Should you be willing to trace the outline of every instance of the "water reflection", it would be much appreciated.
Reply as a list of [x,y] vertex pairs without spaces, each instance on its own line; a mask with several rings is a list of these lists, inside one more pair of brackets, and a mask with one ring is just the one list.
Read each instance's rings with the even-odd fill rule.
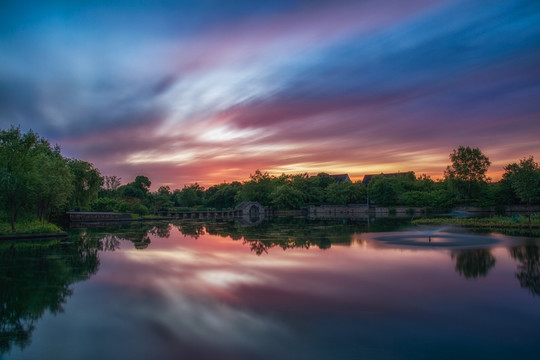
[[[370,241],[365,224],[285,220],[262,222],[258,227],[248,227],[232,221],[156,223],[111,229],[81,229],[73,233],[69,247],[88,249],[101,269],[91,280],[78,285],[74,295],[70,295],[69,284],[92,273],[90,267],[78,277],[77,268],[65,282],[66,293],[59,291],[60,304],[71,296],[64,315],[53,317],[42,316],[44,309],[34,319],[17,315],[27,332],[34,334],[33,343],[20,353],[12,352],[9,358],[102,359],[176,359],[180,356],[191,359],[368,359],[418,358],[418,348],[428,358],[454,359],[466,352],[470,358],[506,357],[533,358],[540,350],[537,346],[538,300],[516,286],[515,270],[518,263],[518,281],[538,296],[540,254],[537,246],[519,244],[507,251],[503,241],[476,249],[402,247]],[[49,252],[54,261],[82,255],[76,252],[56,259],[57,253]],[[22,258],[17,258],[12,262],[2,261],[2,273]],[[29,344],[13,337],[9,345]],[[51,343],[59,350],[60,358],[51,353]],[[507,343],[508,333],[520,335]],[[32,289],[43,285],[37,282],[25,286]],[[28,259],[42,258],[29,252]],[[9,287],[2,277],[2,290]]]
[[517,274],[515,274],[520,283],[521,287],[528,289],[534,296],[540,296],[540,248],[536,245],[526,245],[522,246],[509,248],[509,252],[512,257],[519,262]]
[[29,345],[35,324],[47,310],[56,315],[64,310],[62,306],[72,294],[71,284],[88,278],[98,270],[99,264],[97,249],[84,242],[66,243],[55,240],[47,243],[5,243],[0,245],[0,353],[6,353],[13,345],[23,348]]
[[[221,221],[207,222],[185,221],[170,223],[141,224],[137,226],[124,228],[120,231],[120,235],[106,234],[98,230],[93,236],[97,248],[103,251],[113,251],[119,247],[122,240],[130,241],[137,250],[146,249],[151,243],[151,237],[169,238],[172,229],[177,229],[182,235],[197,239],[207,234],[242,242],[243,245],[248,246],[251,252],[257,255],[269,254],[270,250],[276,248],[284,250],[291,249],[309,249],[313,247],[324,250],[332,248],[332,244],[343,244],[350,245],[352,241],[366,245],[366,241],[354,235],[370,230],[381,230],[385,231],[401,228],[404,223],[400,221],[379,221],[378,226],[363,223],[327,221],[312,221],[300,218],[280,218],[262,222],[257,226],[248,226],[242,221]],[[496,260],[490,248],[464,248],[448,252],[455,265],[455,271],[466,279],[475,279],[486,277],[496,264]],[[520,282],[521,286],[530,290],[532,294],[540,295],[540,257],[537,245],[528,245],[521,247],[514,247],[509,250],[512,257],[520,262],[516,276]],[[449,238],[453,236],[457,239],[481,246],[482,242],[475,238],[482,240],[491,246],[495,241],[488,242],[484,239],[494,240],[486,236],[459,234],[444,234]],[[81,236],[88,242],[93,230],[88,229]],[[393,232],[392,237],[399,237],[401,233]]]
[[451,257],[456,260],[455,269],[460,275],[468,279],[474,279],[487,276],[488,272],[495,266],[496,260],[489,249],[465,249],[461,250],[456,250],[451,252]]
[[127,226],[107,228],[93,228],[72,230],[72,237],[86,243],[90,244],[100,251],[114,251],[120,248],[121,244],[124,240],[131,242],[136,249],[143,250],[147,248],[151,243],[151,236],[156,236],[160,238],[168,238],[173,227],[170,223],[156,223],[154,224],[142,224]]
[[[208,234],[226,237],[230,237],[234,240],[242,240],[243,244],[249,246],[252,252],[257,255],[268,254],[269,250],[273,248],[289,249],[300,248],[308,249],[311,247],[316,247],[320,249],[327,249],[331,248],[332,244],[350,244],[352,234],[359,230],[359,225],[355,224],[344,224],[336,222],[311,222],[304,219],[284,218],[277,221],[267,221],[256,227],[247,227],[233,222],[208,224],[206,228]],[[178,228],[183,231],[182,227]]]

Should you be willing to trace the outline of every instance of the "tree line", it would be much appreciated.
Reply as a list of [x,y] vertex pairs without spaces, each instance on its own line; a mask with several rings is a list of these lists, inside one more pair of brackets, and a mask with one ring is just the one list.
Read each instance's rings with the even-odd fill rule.
[[371,203],[382,206],[403,206],[448,209],[458,205],[493,206],[503,206],[522,203],[532,205],[540,202],[540,168],[532,156],[507,165],[502,180],[492,183],[486,175],[491,164],[489,159],[480,149],[461,146],[449,155],[450,162],[442,180],[436,181],[425,175],[417,176],[412,172],[390,176],[382,174],[373,177],[367,186],[360,182],[338,182],[326,172],[311,176],[306,173],[300,174],[284,174],[276,176],[257,170],[245,181],[218,184],[205,188],[197,183],[186,185],[181,189],[171,190],[170,186],[160,186],[157,191],[150,191],[151,181],[147,176],[140,175],[125,185],[118,176],[103,176],[90,162],[62,157],[59,146],[52,146],[48,141],[32,131],[23,134],[18,127],[0,131],[0,220],[11,222],[13,232],[18,218],[34,218],[45,220],[54,212],[70,210],[111,211],[126,212],[144,215],[162,210],[177,209],[229,209],[244,201],[256,201],[265,206],[281,209],[299,209],[308,205],[338,205]]
[[0,130],[0,220],[7,220],[11,223],[12,231],[16,231],[15,224],[19,219],[37,218],[42,221],[48,219],[52,211],[57,209],[82,208],[91,206],[98,198],[98,193],[103,180],[99,171],[90,163],[82,160],[65,158],[61,154],[58,145],[52,146],[48,141],[32,131],[23,134],[19,128],[11,127],[9,130]]

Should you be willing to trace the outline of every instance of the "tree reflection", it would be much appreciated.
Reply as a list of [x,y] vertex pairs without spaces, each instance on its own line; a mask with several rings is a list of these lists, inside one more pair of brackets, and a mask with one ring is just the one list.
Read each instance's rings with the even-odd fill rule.
[[458,273],[468,279],[475,279],[481,276],[485,277],[494,266],[496,261],[490,250],[486,249],[468,249],[464,250],[458,250],[451,253],[452,259],[456,259],[456,263],[455,268]]
[[169,238],[170,236],[170,232],[172,227],[170,223],[158,223],[153,226],[147,231],[151,234],[157,236],[161,238]]
[[145,249],[151,244],[150,234],[162,238],[169,238],[172,227],[171,223],[155,223],[153,224],[138,224],[125,227],[99,228],[93,228],[79,229],[78,237],[102,251],[113,251],[119,248],[123,240],[131,242],[135,248],[140,250]]
[[195,222],[184,222],[181,224],[176,226],[180,232],[184,235],[187,235],[192,237],[196,239],[205,234],[205,230],[204,232],[205,227],[203,223]]
[[[267,254],[271,248],[280,248],[284,250],[295,248],[303,248],[308,249],[314,246],[324,250],[331,248],[332,244],[337,243],[350,244],[352,234],[358,231],[359,224],[343,224],[342,222],[330,221],[312,221],[304,219],[290,218],[279,218],[263,222],[259,225],[254,227],[248,226],[244,226],[240,223],[233,221],[217,222],[213,222],[205,224],[206,232],[211,235],[216,235],[224,237],[229,237],[235,240],[242,240],[243,244],[250,247],[251,251],[258,255]],[[183,227],[178,228],[183,232]]]
[[41,243],[12,243],[0,244],[0,353],[6,353],[14,345],[23,348],[29,344],[35,323],[47,310],[54,314],[59,313],[63,311],[62,305],[72,293],[70,285],[76,282],[87,279],[98,270],[99,264],[97,248],[91,246],[85,241],[80,241],[65,243],[55,240],[45,244]]
[[510,254],[515,260],[519,261],[518,270],[515,277],[518,279],[522,288],[526,288],[534,295],[540,295],[540,248],[535,245],[524,245],[526,246],[513,247],[509,249]]

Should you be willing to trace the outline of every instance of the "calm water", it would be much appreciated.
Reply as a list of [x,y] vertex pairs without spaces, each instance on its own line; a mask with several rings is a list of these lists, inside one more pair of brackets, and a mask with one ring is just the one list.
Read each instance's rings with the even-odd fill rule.
[[[2,359],[453,359],[537,359],[540,352],[540,239],[475,234],[469,248],[455,247],[453,235],[434,232],[430,229],[415,229],[414,233],[378,233],[386,225],[372,226],[323,223],[289,222],[282,220],[251,228],[232,223],[184,223],[149,225],[113,230],[74,230],[69,242],[40,245],[0,243],[0,297],[2,301],[0,347]],[[470,235],[456,234],[461,242]]]

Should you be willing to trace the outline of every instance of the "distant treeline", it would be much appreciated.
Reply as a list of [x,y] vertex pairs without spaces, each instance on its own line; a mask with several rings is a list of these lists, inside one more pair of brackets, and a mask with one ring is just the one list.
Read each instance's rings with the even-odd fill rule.
[[104,176],[90,163],[81,160],[64,158],[58,146],[53,146],[45,139],[33,132],[21,133],[20,128],[12,128],[0,131],[0,220],[11,222],[13,226],[19,217],[46,219],[51,213],[69,210],[112,211],[135,213],[143,215],[161,210],[189,208],[228,209],[243,201],[257,201],[265,206],[281,209],[299,209],[307,205],[343,204],[363,204],[370,203],[385,206],[413,206],[449,209],[457,205],[492,206],[502,206],[522,203],[532,205],[540,202],[540,168],[532,156],[506,166],[502,181],[490,182],[486,175],[491,161],[478,148],[460,147],[450,154],[450,163],[445,172],[443,180],[435,181],[425,175],[417,176],[412,172],[390,176],[380,175],[372,177],[367,187],[361,182],[337,181],[325,172],[311,177],[307,173],[301,174],[273,176],[257,170],[244,182],[223,183],[205,188],[195,183],[173,190],[164,185],[154,192],[150,192],[151,181],[148,177],[139,175],[131,183],[123,184],[118,176]]

